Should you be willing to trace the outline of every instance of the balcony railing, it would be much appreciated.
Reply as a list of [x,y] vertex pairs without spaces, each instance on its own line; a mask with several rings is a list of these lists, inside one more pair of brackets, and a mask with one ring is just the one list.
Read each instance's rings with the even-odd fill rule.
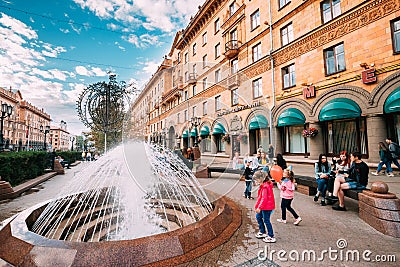
[[228,41],[225,45],[225,51],[224,56],[225,54],[226,58],[230,59],[238,55],[239,51],[239,47],[241,46],[241,42],[237,40],[230,40],[232,41]]
[[195,73],[190,73],[188,76],[187,84],[188,83],[190,85],[195,84],[197,81],[197,74]]

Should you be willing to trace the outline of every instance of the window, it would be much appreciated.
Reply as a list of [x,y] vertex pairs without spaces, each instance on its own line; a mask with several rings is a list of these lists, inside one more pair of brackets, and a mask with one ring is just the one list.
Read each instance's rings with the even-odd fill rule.
[[184,55],[184,58],[185,64],[188,63],[188,55],[187,51]]
[[196,106],[193,106],[192,109],[192,117],[196,117]]
[[253,47],[252,50],[252,56],[253,62],[255,62],[259,60],[259,58],[260,60],[262,56],[261,47],[261,43],[259,43]]
[[197,65],[195,64],[193,64],[193,74],[197,74]]
[[219,17],[214,23],[214,32],[217,33],[220,29],[220,24]]
[[177,116],[177,122],[179,125],[180,121],[180,113],[178,113]]
[[187,121],[188,119],[188,112],[186,109],[184,112],[184,120]]
[[236,58],[237,59],[233,59],[231,62],[231,74],[234,74],[238,72],[238,59]]
[[215,47],[215,58],[217,58],[221,55],[220,48],[220,43],[218,43]]
[[203,78],[203,89],[204,91],[207,87],[207,77]]
[[177,59],[179,64],[181,60],[181,53],[179,51],[178,56],[178,58]]
[[324,51],[325,67],[326,71],[326,75],[329,75],[345,70],[346,66],[345,66],[344,45],[342,42],[341,44],[331,47],[325,50]]
[[221,70],[219,69],[215,71],[215,83],[217,83],[221,81]]
[[215,96],[215,111],[219,111],[221,108],[221,96],[217,96],[216,98]]
[[207,115],[207,101],[205,102],[203,102],[203,115]]
[[230,32],[230,40],[233,41],[237,41],[237,30],[236,29]]
[[291,0],[279,0],[279,8],[282,8],[291,2]]
[[216,140],[217,152],[224,152],[225,150],[225,142],[222,141],[223,134],[219,134],[217,135],[216,136]]
[[195,94],[196,96],[196,88],[197,90],[196,85],[193,85],[192,90],[193,97]]
[[229,7],[229,15],[232,16],[236,11],[235,2],[233,2]]
[[251,30],[253,30],[259,26],[260,26],[260,16],[259,9],[257,9],[253,14],[252,13],[250,17],[251,23]]
[[321,2],[321,6],[322,16],[323,23],[327,23],[341,14],[340,4],[340,0],[324,0],[326,1]]
[[207,42],[207,32],[205,32],[202,36],[202,45],[204,46]]
[[207,55],[204,55],[203,58],[203,67],[204,69],[207,65]]
[[305,138],[302,136],[302,132],[304,129],[304,125],[297,125],[295,126],[288,126],[284,127],[284,140],[285,153],[303,153],[301,154],[307,153],[306,148],[309,147],[309,142],[310,138]]
[[184,75],[185,81],[186,83],[189,79],[188,72],[186,71]]
[[231,100],[232,106],[239,104],[239,101],[238,88],[234,89],[231,92]]
[[295,65],[293,64],[287,67],[283,68],[282,69],[282,73],[283,87],[284,89],[289,88],[295,86],[296,80],[295,69]]
[[187,100],[188,100],[188,91],[184,91],[184,99]]
[[193,56],[196,55],[197,49],[197,44],[195,44],[197,43],[193,44],[192,48],[193,54]]
[[281,40],[282,46],[283,46],[293,41],[294,40],[293,33],[293,24],[291,23],[281,29]]
[[253,93],[253,97],[254,99],[262,96],[262,78],[261,78],[254,80],[252,83]]
[[396,20],[391,22],[392,38],[393,47],[394,53],[400,53],[400,19],[398,19]]

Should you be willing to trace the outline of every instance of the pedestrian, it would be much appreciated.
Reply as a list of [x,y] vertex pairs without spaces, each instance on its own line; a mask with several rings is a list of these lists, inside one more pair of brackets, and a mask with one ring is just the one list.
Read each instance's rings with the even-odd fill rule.
[[[275,202],[273,190],[273,184],[266,172],[261,171],[257,171],[254,176],[256,183],[260,184],[259,188],[258,193],[257,201],[255,205],[256,217],[259,227],[259,232],[255,236],[260,239],[267,243],[275,243],[276,239],[274,235],[273,229],[270,218],[272,213],[275,208]],[[267,234],[265,229],[265,228],[267,228]]]
[[285,159],[283,158],[282,154],[278,153],[280,154],[277,154],[276,158],[277,162],[277,165],[281,167],[282,169],[283,170],[287,168],[287,164]]
[[87,161],[91,161],[91,153],[89,150],[86,154],[86,159]]
[[196,160],[194,159],[194,155],[191,148],[188,148],[187,151],[187,159],[191,160],[192,161]]
[[388,137],[386,140],[386,142],[388,145],[389,151],[391,152],[392,156],[392,161],[397,167],[400,171],[400,162],[399,164],[398,159],[400,156],[400,148],[398,144],[394,142],[392,138]]
[[379,149],[380,161],[377,168],[376,172],[372,172],[370,173],[377,176],[378,175],[379,175],[382,169],[383,165],[386,165],[386,171],[388,174],[388,176],[392,177],[394,176],[392,172],[391,164],[392,160],[392,154],[389,150],[385,143],[381,142],[379,142],[378,147]]
[[250,199],[254,199],[251,195],[252,186],[253,180],[253,173],[254,173],[250,166],[251,164],[251,160],[247,159],[246,161],[245,159],[245,169],[244,173],[245,179],[245,185],[246,185],[243,197]]
[[269,144],[268,153],[269,164],[273,165],[274,152],[274,148],[272,144]]
[[243,165],[241,161],[239,152],[235,152],[234,156],[232,160],[232,168],[235,169],[242,169]]
[[299,224],[302,220],[301,218],[295,211],[291,206],[291,204],[294,198],[295,185],[294,182],[294,172],[289,169],[285,169],[283,172],[283,180],[279,183],[278,181],[277,185],[280,190],[281,203],[281,207],[282,215],[281,219],[277,219],[278,222],[285,223],[286,225],[286,210],[287,210],[292,214],[295,219],[294,225],[299,225]]
[[331,164],[328,162],[326,154],[321,154],[320,153],[318,162],[315,163],[315,169],[314,167],[316,181],[317,181],[318,186],[316,195],[314,197],[314,201],[317,202],[320,195],[322,196],[321,202],[321,206],[326,206],[325,198],[329,176],[331,172]]
[[86,159],[86,153],[84,150],[81,155],[82,159],[82,161],[85,161]]

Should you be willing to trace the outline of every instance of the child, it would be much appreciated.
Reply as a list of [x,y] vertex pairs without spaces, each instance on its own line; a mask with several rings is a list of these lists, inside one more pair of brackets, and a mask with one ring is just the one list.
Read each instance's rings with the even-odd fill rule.
[[281,204],[282,215],[282,219],[277,219],[277,221],[282,223],[286,223],[286,209],[290,212],[291,212],[295,219],[294,225],[299,225],[299,223],[303,220],[297,214],[291,206],[291,203],[294,197],[294,192],[295,188],[294,181],[294,172],[289,169],[285,169],[283,173],[283,179],[280,184],[278,181],[277,185],[280,190]]
[[[274,195],[273,190],[273,184],[266,173],[261,171],[257,171],[254,176],[256,182],[260,184],[257,200],[255,207],[256,215],[256,219],[259,225],[259,232],[255,236],[258,238],[263,238],[263,241],[267,243],[275,243],[277,239],[275,239],[271,222],[270,217],[275,207]],[[269,234],[267,235],[265,230],[265,225]]]
[[252,184],[253,180],[253,172],[251,168],[250,169],[250,165],[252,161],[248,159],[246,159],[245,162],[246,167],[244,172],[245,180],[246,187],[244,193],[244,197],[249,199],[253,199],[255,198],[251,197]]

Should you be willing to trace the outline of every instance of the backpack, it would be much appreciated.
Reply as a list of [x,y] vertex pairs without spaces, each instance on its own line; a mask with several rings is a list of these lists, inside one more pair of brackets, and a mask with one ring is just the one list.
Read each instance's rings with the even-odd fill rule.
[[400,146],[396,143],[392,143],[394,148],[395,149],[391,152],[397,157],[395,158],[399,158],[400,156]]

